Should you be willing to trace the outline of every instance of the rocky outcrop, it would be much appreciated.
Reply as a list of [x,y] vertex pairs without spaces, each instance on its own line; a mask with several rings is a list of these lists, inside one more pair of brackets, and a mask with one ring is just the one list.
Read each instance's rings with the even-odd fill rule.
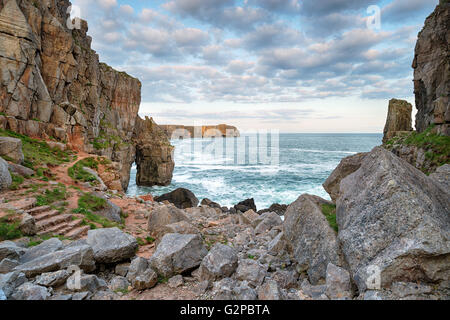
[[412,119],[411,121],[412,105],[404,100],[391,99],[389,102],[388,113],[385,127],[384,132],[383,143],[385,143],[391,139],[395,136],[400,132],[407,132],[412,131]]
[[137,170],[136,183],[139,185],[149,186],[158,185],[168,185],[171,181],[174,168],[173,153],[174,148],[170,144],[164,133],[152,119],[147,117],[143,120],[139,117],[137,117],[134,138],[136,145],[136,158]]
[[450,51],[448,43],[450,36],[450,2],[447,0],[442,0],[433,13],[426,19],[424,29],[419,33],[415,51],[415,57],[413,62],[414,74],[414,89],[417,109],[416,122],[416,130],[421,133],[428,128],[430,124],[436,124],[436,131],[443,134],[450,135]]
[[198,126],[169,125],[158,125],[165,133],[170,139],[202,138],[221,137],[240,137],[240,132],[236,127],[223,124],[218,125]]
[[0,137],[0,156],[16,163],[21,164],[24,160],[24,156],[22,150],[22,141],[19,139],[8,137]]
[[[70,20],[67,10],[70,5],[69,0],[53,1],[0,0],[0,113],[0,129],[8,129],[25,135],[47,139],[51,137],[61,141],[66,141],[71,148],[104,156],[118,163],[122,187],[124,191],[128,186],[131,166],[136,159],[134,134],[141,97],[141,84],[139,80],[99,62],[99,58],[95,51],[91,49],[91,39],[87,34],[88,29],[87,22],[79,19],[74,20],[75,29],[69,28]],[[165,179],[157,180],[155,184],[167,184],[170,180],[171,166],[162,169],[150,167],[155,171],[167,171]],[[155,166],[166,161],[167,156],[160,154],[163,160],[159,161],[156,154],[161,151],[156,150],[152,157]],[[159,141],[152,144],[169,144],[167,137],[158,135]]]
[[368,289],[390,288],[397,281],[433,283],[437,287],[450,277],[450,199],[448,190],[403,160],[381,147],[377,147],[364,158],[359,169],[342,180],[340,184],[340,195],[337,201],[337,220],[339,227],[339,241],[351,274],[361,293]]
[[165,194],[158,197],[155,197],[155,201],[162,202],[167,201],[173,204],[178,208],[183,209],[190,208],[198,206],[199,201],[195,195],[190,190],[183,188],[179,188],[169,193]]

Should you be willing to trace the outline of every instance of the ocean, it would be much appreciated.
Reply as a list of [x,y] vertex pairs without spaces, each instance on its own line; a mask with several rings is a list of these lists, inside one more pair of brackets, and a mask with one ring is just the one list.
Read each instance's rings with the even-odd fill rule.
[[323,190],[322,184],[343,158],[361,152],[367,152],[382,142],[382,134],[259,134],[251,134],[238,138],[195,139],[175,140],[170,141],[175,147],[175,167],[172,184],[164,187],[138,187],[135,182],[136,166],[132,166],[130,184],[126,195],[133,196],[151,193],[154,197],[182,187],[191,190],[201,202],[204,197],[229,207],[248,198],[254,198],[258,210],[268,208],[272,203],[290,204],[302,194],[307,193],[330,199],[329,195]]

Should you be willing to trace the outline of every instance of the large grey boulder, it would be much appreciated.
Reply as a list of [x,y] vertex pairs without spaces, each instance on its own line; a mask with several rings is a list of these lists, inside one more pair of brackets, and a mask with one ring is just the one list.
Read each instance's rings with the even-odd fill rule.
[[58,251],[47,253],[35,258],[32,260],[22,264],[15,268],[15,271],[23,272],[28,277],[33,277],[45,273],[65,269],[70,266],[77,266],[87,272],[95,271],[95,266],[94,253],[91,247],[88,245],[78,244],[80,245],[68,246]]
[[17,260],[13,260],[8,258],[6,258],[0,261],[0,274],[4,273],[8,273],[12,271],[16,267],[20,264]]
[[31,169],[18,164],[12,163],[8,163],[8,166],[11,173],[25,177],[30,177],[35,174],[35,171]]
[[339,239],[353,278],[361,293],[368,289],[388,288],[393,281],[418,281],[438,283],[450,279],[450,191],[403,160],[381,147],[376,147],[363,160],[360,169],[342,180],[340,186],[341,195],[337,202],[337,220],[339,227]]
[[257,292],[254,288],[250,287],[246,281],[240,281],[233,279],[229,278],[226,278],[214,283],[213,287],[211,291],[211,295],[214,300],[257,300]]
[[29,248],[26,252],[26,253],[21,256],[20,261],[22,263],[26,263],[43,256],[60,250],[63,249],[64,245],[58,238],[52,238],[48,240],[47,240],[36,246]]
[[161,237],[165,234],[167,230],[166,226],[172,224],[184,221],[188,223],[189,219],[182,210],[179,209],[172,205],[165,205],[163,206],[158,206],[151,211],[150,212],[148,222],[148,229],[151,235],[156,238]]
[[67,279],[66,286],[69,290],[79,292],[83,292],[88,291],[94,293],[97,291],[107,289],[107,283],[102,279],[96,276],[97,275],[85,274],[76,272]]
[[261,300],[270,300],[274,301],[281,300],[285,300],[285,296],[283,292],[276,281],[272,280],[266,280],[262,286],[258,288],[258,299]]
[[160,275],[169,278],[174,275],[183,273],[192,270],[200,265],[203,259],[208,253],[207,249],[204,245],[201,237],[197,234],[193,235],[177,234],[165,234],[149,262],[150,266]]
[[180,209],[184,209],[194,207],[198,207],[199,201],[194,194],[190,190],[183,188],[179,188],[171,192],[154,198],[155,201],[160,202],[167,201],[173,204]]
[[0,156],[2,157],[6,157],[12,161],[19,164],[23,162],[24,160],[24,156],[22,150],[22,141],[19,139],[14,138],[10,137],[0,137]]
[[267,267],[254,260],[250,259],[244,259],[239,262],[239,265],[236,271],[236,279],[243,281],[247,281],[249,285],[250,285],[256,288],[262,284],[267,273]]
[[238,256],[236,250],[229,246],[219,243],[214,246],[204,258],[200,266],[200,276],[201,280],[216,280],[222,278],[229,277],[233,274],[236,269],[238,265]]
[[329,202],[316,196],[304,194],[291,204],[286,211],[284,225],[284,237],[286,241],[288,251],[297,263],[299,272],[306,271],[312,284],[316,284],[321,280],[326,279],[326,270],[329,263],[342,266],[342,262],[336,233],[330,226],[320,207],[324,204],[329,204]]
[[0,157],[0,191],[8,188],[11,186],[12,180],[11,175],[8,169],[8,163]]
[[278,226],[283,224],[283,221],[277,213],[273,212],[267,212],[262,214],[260,217],[262,220],[255,228],[255,233],[257,234],[261,234],[272,229],[273,227]]
[[8,300],[14,292],[15,292],[16,288],[28,281],[27,278],[24,273],[18,272],[19,271],[15,271],[5,274],[0,274],[0,291],[1,289]]
[[11,241],[2,241],[4,242],[0,242],[0,261],[1,261],[6,258],[11,258],[9,259],[17,260],[27,251],[26,249],[19,246],[15,243]]
[[49,292],[46,287],[41,286],[34,284],[30,282],[26,282],[17,288],[10,298],[13,300],[30,300],[34,301],[41,300],[46,300],[49,298],[51,294]]
[[340,183],[345,177],[359,169],[362,161],[367,154],[368,153],[360,153],[344,158],[324,183],[323,186],[330,196],[335,203],[340,193]]
[[138,249],[138,244],[135,238],[117,228],[109,228],[105,229],[88,230],[87,242],[92,248],[94,253],[95,261],[99,263],[113,263],[120,262],[133,257]]
[[430,178],[436,181],[442,185],[446,190],[450,190],[450,164],[446,164],[442,166],[438,168],[437,168],[435,172],[429,175]]
[[54,272],[44,273],[39,276],[35,278],[35,283],[41,286],[48,287],[57,287],[64,284],[68,278],[69,278],[70,274],[67,270],[61,270]]
[[150,268],[148,260],[141,257],[136,257],[131,263],[128,270],[127,279],[136,290],[142,290],[149,289],[153,287],[157,284],[158,277],[155,271]]
[[331,263],[327,266],[326,285],[326,294],[329,298],[334,300],[341,299],[348,299],[352,298],[352,293],[351,280],[350,275],[348,271],[342,268],[336,266]]

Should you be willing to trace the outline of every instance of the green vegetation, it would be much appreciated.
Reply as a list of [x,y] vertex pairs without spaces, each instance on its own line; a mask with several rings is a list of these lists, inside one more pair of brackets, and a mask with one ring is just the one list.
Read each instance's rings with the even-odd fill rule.
[[84,170],[83,168],[86,167],[93,169],[98,169],[98,161],[94,158],[90,157],[92,158],[87,158],[79,161],[73,166],[68,170],[68,174],[72,179],[84,182],[89,182],[93,183],[97,182],[97,178],[93,175]]
[[11,174],[12,182],[11,186],[8,188],[11,190],[18,190],[21,185],[22,185],[24,181],[24,177],[20,176],[21,175],[16,175],[12,173],[9,174]]
[[153,243],[155,240],[155,239],[151,237],[146,237],[145,239],[139,238],[141,237],[137,237],[136,239],[139,245],[142,246]]
[[158,283],[163,284],[168,283],[168,280],[170,280],[166,277],[164,277],[160,275],[158,275]]
[[71,162],[72,151],[62,151],[57,148],[51,148],[46,142],[37,140],[24,135],[19,134],[13,131],[0,129],[0,136],[4,136],[16,138],[20,139],[22,142],[24,157],[24,165],[32,169],[36,169],[40,166],[44,165],[55,166],[65,162]]
[[0,218],[0,241],[11,240],[17,239],[22,237],[22,234],[19,228],[20,222],[18,221],[10,221],[10,216],[5,216],[7,217]]
[[59,184],[58,187],[54,188],[53,190],[47,189],[45,191],[42,195],[38,195],[36,198],[37,201],[36,206],[42,206],[49,205],[53,203],[58,201],[65,200],[67,197],[66,187],[62,184]]
[[249,254],[248,257],[248,259],[254,260],[257,258],[253,255]]
[[27,245],[29,247],[33,247],[38,245],[45,241],[50,239],[53,238],[57,238],[62,241],[65,240],[69,240],[63,236],[59,235],[41,235],[36,238],[34,238],[29,241]]
[[328,222],[332,229],[334,229],[337,233],[338,231],[338,227],[336,219],[336,205],[332,204],[323,204],[322,207],[322,212],[325,216]]
[[85,225],[89,225],[92,229],[96,228],[95,223],[100,225],[105,228],[117,227],[121,228],[122,226],[115,222],[113,222],[102,216],[96,214],[93,212],[99,211],[107,207],[107,200],[97,197],[90,193],[85,193],[79,198],[78,203],[78,207],[71,212],[78,214],[83,214],[85,217]]

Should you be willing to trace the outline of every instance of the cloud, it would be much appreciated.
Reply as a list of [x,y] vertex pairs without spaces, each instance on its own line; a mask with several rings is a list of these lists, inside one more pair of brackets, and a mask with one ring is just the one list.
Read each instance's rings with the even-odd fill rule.
[[397,23],[401,21],[410,21],[414,18],[421,15],[424,11],[431,13],[432,11],[438,3],[438,0],[393,0],[392,2],[383,7],[381,13],[382,21],[387,22],[393,23]]

